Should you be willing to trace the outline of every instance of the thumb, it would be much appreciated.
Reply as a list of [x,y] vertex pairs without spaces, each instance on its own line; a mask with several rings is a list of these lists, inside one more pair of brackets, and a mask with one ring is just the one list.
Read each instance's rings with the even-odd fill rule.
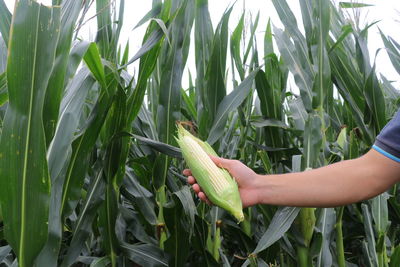
[[230,164],[230,160],[223,158],[210,155],[209,156],[216,165],[221,168],[228,169],[229,169]]

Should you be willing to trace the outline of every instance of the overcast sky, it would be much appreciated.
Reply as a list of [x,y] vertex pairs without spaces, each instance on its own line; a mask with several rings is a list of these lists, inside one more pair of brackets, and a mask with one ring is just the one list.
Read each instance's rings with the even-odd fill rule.
[[[375,53],[378,49],[383,47],[378,31],[379,26],[385,34],[391,36],[400,43],[400,0],[365,0],[361,2],[375,5],[372,7],[362,9],[362,18],[366,21],[371,22],[376,20],[380,20],[377,26],[373,26],[370,30],[368,43],[372,61],[375,57]],[[130,49],[130,56],[133,56],[140,47],[147,23],[132,32],[132,29],[137,23],[151,8],[152,0],[125,0],[125,8],[124,23],[120,42],[124,45],[129,39]],[[258,30],[258,47],[262,48],[263,33],[269,17],[275,26],[282,28],[280,21],[270,0],[237,0],[230,21],[229,29],[232,33],[245,7],[248,20],[252,14],[253,19],[259,10],[260,12],[260,18]],[[393,69],[386,53],[382,50],[378,53],[377,62],[377,70],[384,74],[388,79],[396,81],[396,87],[400,90],[400,77]],[[223,13],[230,4],[234,2],[233,0],[209,0],[209,9],[214,29]],[[81,37],[87,40],[93,40],[95,35],[96,23],[94,18],[90,22],[86,23],[84,28],[80,32]],[[301,16],[299,10],[298,0],[287,0],[289,5],[295,14],[299,25],[301,25]],[[194,53],[190,53],[188,61],[188,66],[194,73]],[[5,0],[8,7],[13,10],[15,0]],[[47,5],[51,4],[51,0],[37,0],[40,2]],[[186,78],[183,82],[183,87],[187,86]],[[89,17],[94,15],[96,11],[92,10]],[[132,66],[129,70],[133,71],[135,66]]]

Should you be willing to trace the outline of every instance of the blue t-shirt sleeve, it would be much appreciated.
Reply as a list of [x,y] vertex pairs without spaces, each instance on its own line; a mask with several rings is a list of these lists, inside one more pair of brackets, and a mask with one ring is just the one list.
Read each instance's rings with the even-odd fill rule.
[[377,137],[373,146],[374,149],[384,155],[400,163],[400,109],[393,118],[382,130]]

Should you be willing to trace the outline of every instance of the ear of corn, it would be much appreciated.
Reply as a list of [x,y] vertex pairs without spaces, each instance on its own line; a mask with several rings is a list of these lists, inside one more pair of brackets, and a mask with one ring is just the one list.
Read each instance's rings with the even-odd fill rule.
[[244,219],[242,208],[242,204],[237,184],[226,169],[218,168],[208,155],[218,156],[209,144],[193,136],[180,125],[178,127],[178,136],[177,141],[181,149],[184,158],[191,171],[202,190],[207,196],[212,203],[228,211],[240,222]]

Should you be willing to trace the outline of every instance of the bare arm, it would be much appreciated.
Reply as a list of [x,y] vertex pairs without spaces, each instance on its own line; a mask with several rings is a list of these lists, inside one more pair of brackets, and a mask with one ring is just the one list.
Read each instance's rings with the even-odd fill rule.
[[[238,161],[212,157],[213,161],[219,166],[227,169],[237,181],[244,206],[251,206],[257,204],[267,204],[289,206],[332,207],[357,202],[363,200],[368,199],[381,193],[400,180],[400,164],[384,156],[372,149],[365,155],[357,159],[344,161],[316,169],[304,172],[274,175],[260,175],[256,174],[242,163]],[[189,175],[189,183],[193,184],[193,188],[202,200],[207,201],[206,197],[199,187],[196,183],[189,170],[185,170],[184,174]]]

